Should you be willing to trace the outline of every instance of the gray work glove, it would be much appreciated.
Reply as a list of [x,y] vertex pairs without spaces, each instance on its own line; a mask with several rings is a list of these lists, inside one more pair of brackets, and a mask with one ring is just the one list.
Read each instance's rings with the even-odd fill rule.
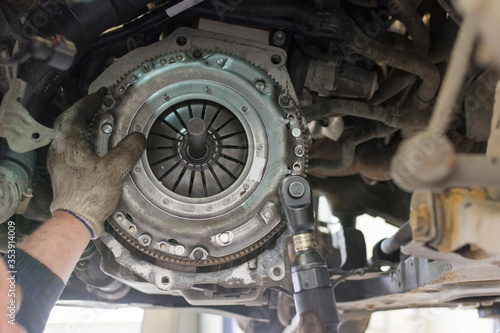
[[51,178],[54,196],[50,209],[52,213],[58,210],[64,210],[75,216],[89,229],[92,239],[96,239],[103,233],[103,221],[110,216],[118,204],[124,177],[126,176],[133,165],[139,158],[146,145],[146,139],[142,133],[133,133],[124,138],[120,143],[105,156],[100,157],[93,153],[84,137],[86,130],[87,123],[99,109],[107,90],[103,87],[99,91],[80,100],[55,120],[56,136],[49,149],[47,165]]

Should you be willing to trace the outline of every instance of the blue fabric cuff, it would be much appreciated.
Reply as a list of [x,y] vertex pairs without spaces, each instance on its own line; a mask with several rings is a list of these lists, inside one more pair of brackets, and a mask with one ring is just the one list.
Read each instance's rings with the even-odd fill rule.
[[85,221],[73,212],[69,210],[64,210],[76,218],[86,226],[90,233],[92,240],[94,237],[94,233],[91,227],[88,225],[86,221]]

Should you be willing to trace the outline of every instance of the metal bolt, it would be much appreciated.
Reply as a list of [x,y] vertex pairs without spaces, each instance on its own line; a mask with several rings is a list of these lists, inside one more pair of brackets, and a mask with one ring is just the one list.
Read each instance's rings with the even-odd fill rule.
[[212,206],[209,206],[205,209],[210,212],[211,210],[212,212]]
[[122,221],[124,218],[123,214],[119,213],[117,215],[116,213],[116,218],[118,221]]
[[304,151],[303,147],[299,145],[295,147],[294,152],[297,157],[301,157],[304,156]]
[[193,257],[198,260],[201,260],[204,256],[204,255],[203,251],[199,250],[197,250],[193,253]]
[[248,190],[250,186],[248,185],[250,184],[244,184],[243,187],[245,190]]
[[259,151],[263,149],[263,145],[262,144],[258,144],[257,146],[257,150],[259,150]]
[[293,128],[292,131],[292,135],[296,138],[300,137],[302,133],[302,131],[298,128]]
[[128,232],[135,232],[136,231],[136,227],[134,225],[130,225],[132,226],[129,226],[128,230],[130,231]]
[[170,95],[166,94],[162,97],[167,101],[170,100],[171,96],[170,98]]
[[273,215],[272,212],[268,211],[265,211],[264,213],[264,217],[268,219],[270,219],[272,216]]
[[276,31],[278,32],[275,32],[272,38],[272,41],[274,45],[278,46],[282,46],[284,45],[286,41],[286,37],[285,33],[281,31]]
[[104,100],[104,104],[106,107],[110,107],[113,103],[113,99],[112,99],[108,97],[107,96]]
[[280,103],[283,105],[287,105],[289,104],[291,100],[289,96],[285,94],[280,97]]
[[161,242],[159,245],[159,246],[161,250],[165,250],[167,247],[167,243],[165,242]]
[[219,235],[219,240],[224,244],[229,244],[231,241],[231,236],[229,232],[224,232]]
[[134,82],[135,81],[137,80],[137,76],[133,74],[130,76],[130,80]]
[[193,53],[193,57],[196,58],[201,58],[202,56],[202,52],[199,50],[194,50]]
[[151,69],[150,65],[148,64],[144,64],[143,69],[147,72],[149,72]]
[[176,56],[176,60],[180,61],[183,60],[183,56],[181,54],[177,54]]
[[161,65],[165,65],[167,62],[168,61],[164,58],[162,58],[161,57],[160,62]]
[[135,126],[135,130],[137,131],[141,131],[142,130],[142,126],[138,124],[138,125]]
[[125,90],[125,88],[123,86],[119,86],[118,89],[118,91],[121,95]]
[[205,92],[210,94],[212,91],[211,87],[208,86],[204,88],[204,90]]
[[185,252],[185,247],[182,245],[176,245],[175,248],[175,253],[178,255],[183,255]]
[[264,81],[260,80],[259,79],[256,83],[255,81],[255,86],[258,90],[262,90],[261,91],[265,89],[266,85]]
[[246,106],[242,106],[241,108],[242,112],[247,112],[248,111],[248,107]]
[[101,130],[104,134],[111,134],[113,130],[113,128],[111,124],[107,123],[106,123],[102,125]]
[[146,245],[146,246],[150,244],[152,240],[151,236],[147,234],[143,234],[139,237],[138,241],[139,239],[139,241],[142,245]]
[[289,186],[289,193],[292,197],[297,198],[298,198],[302,197],[305,193],[305,187],[303,183],[296,181],[294,182],[292,182]]
[[224,65],[225,61],[223,58],[219,58],[217,61],[217,64],[222,67]]
[[134,167],[136,168],[134,169],[136,173],[140,173],[142,171],[141,167],[137,166],[138,167]]
[[165,198],[162,200],[163,204],[168,205],[170,202],[168,198]]

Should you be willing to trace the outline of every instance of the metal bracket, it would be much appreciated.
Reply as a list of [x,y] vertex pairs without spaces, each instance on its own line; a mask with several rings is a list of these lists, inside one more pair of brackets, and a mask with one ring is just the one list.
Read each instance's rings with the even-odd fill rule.
[[47,145],[51,142],[55,135],[55,130],[51,129],[40,124],[34,120],[26,109],[21,104],[26,88],[26,83],[20,79],[16,79],[12,87],[4,96],[0,109],[0,137],[5,137],[11,149],[18,153],[24,153]]

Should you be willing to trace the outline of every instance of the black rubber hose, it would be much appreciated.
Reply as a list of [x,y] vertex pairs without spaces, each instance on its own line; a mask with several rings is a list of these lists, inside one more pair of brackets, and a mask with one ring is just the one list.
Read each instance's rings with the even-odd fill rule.
[[416,75],[402,71],[396,69],[392,76],[381,84],[370,101],[371,105],[378,105],[384,102],[393,97],[405,89],[416,81]]
[[316,120],[336,116],[352,116],[379,121],[389,126],[396,128],[402,128],[423,129],[427,127],[430,117],[432,112],[427,110],[414,110],[406,108],[399,109],[395,106],[375,106],[362,102],[339,99],[333,99],[326,102],[310,105],[312,106],[303,107],[301,111],[306,121]]
[[245,2],[231,8],[230,14],[266,17],[285,17],[293,19],[309,26],[316,31],[332,38],[337,38],[345,41],[350,48],[355,52],[367,58],[407,72],[415,74],[422,78],[422,82],[416,94],[418,99],[422,103],[429,103],[434,97],[439,89],[441,77],[439,71],[433,64],[416,54],[410,54],[399,51],[387,46],[368,37],[362,32],[352,19],[342,13],[329,13],[329,15],[320,15],[309,7],[296,5],[292,6],[281,6],[269,5],[264,3],[254,4],[249,4]]
[[407,0],[390,0],[389,5],[393,11],[397,12],[396,17],[404,24],[408,31],[408,32],[412,39],[413,51],[425,58],[427,57],[429,51],[430,41],[429,30],[423,22],[422,18],[412,3]]
[[399,250],[401,246],[411,241],[412,237],[412,231],[411,226],[409,221],[400,227],[398,231],[391,237],[382,241],[381,245],[381,249],[384,253],[389,255]]
[[344,171],[350,168],[354,162],[355,159],[356,147],[360,144],[376,138],[386,137],[395,132],[395,129],[386,127],[382,125],[378,124],[371,128],[365,128],[348,138],[342,145],[342,157],[338,162],[334,162],[324,159],[310,159],[308,166],[308,172],[316,172],[325,173],[329,176],[337,176],[344,175]]
[[431,63],[422,57],[415,54],[402,52],[389,47],[381,43],[367,37],[350,18],[344,15],[339,15],[338,30],[343,36],[346,42],[353,51],[373,60],[407,72],[415,74],[422,78],[422,82],[417,91],[416,95],[419,101],[423,103],[429,103],[434,97],[439,89],[441,77],[437,68]]

